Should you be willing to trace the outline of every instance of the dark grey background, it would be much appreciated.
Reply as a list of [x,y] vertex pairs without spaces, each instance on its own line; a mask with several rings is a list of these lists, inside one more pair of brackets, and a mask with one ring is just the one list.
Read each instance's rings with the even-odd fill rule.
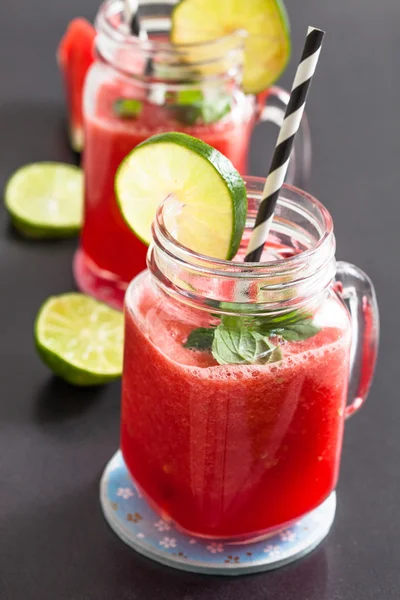
[[[399,431],[400,409],[396,377],[399,372],[399,203],[400,123],[399,119],[400,3],[396,0],[288,0],[294,39],[294,57],[282,83],[290,84],[308,23],[329,31],[308,105],[314,141],[314,161],[311,191],[328,206],[335,219],[339,255],[367,270],[376,284],[382,316],[382,342],[378,372],[367,406],[347,424],[336,523],[325,544],[301,562],[272,573],[235,579],[207,578],[168,570],[136,555],[116,538],[102,519],[98,501],[98,482],[103,467],[118,445],[119,384],[92,391],[75,390],[51,378],[35,354],[32,342],[32,323],[38,307],[48,295],[72,290],[71,260],[76,242],[32,243],[20,239],[10,230],[4,209],[0,214],[0,359],[0,600],[178,600],[396,600],[400,599]],[[97,0],[2,0],[0,15],[0,186],[23,163],[47,159],[73,161],[63,131],[63,98],[54,55],[58,42],[69,19],[80,14],[93,19],[97,6]],[[265,174],[265,131],[256,132],[251,158],[251,174]]]

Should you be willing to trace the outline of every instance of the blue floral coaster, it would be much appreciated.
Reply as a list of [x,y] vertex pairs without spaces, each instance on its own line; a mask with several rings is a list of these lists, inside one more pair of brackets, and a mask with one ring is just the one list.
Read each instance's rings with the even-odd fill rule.
[[124,542],[140,553],[156,561],[181,570],[211,574],[236,575],[272,569],[285,565],[305,555],[315,548],[328,534],[334,519],[336,507],[336,497],[335,492],[319,507],[289,527],[261,541],[256,541],[241,543],[232,543],[206,540],[186,535],[177,530],[172,523],[166,522],[152,510],[135,485],[128,472],[119,450],[109,462],[103,474],[100,489],[101,504],[106,519],[111,527]]

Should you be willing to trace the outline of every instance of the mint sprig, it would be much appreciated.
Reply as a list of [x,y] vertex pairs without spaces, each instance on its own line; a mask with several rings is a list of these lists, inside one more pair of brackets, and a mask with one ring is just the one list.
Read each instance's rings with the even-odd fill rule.
[[191,332],[184,346],[189,349],[203,351],[210,351],[215,359],[220,364],[262,364],[282,360],[282,351],[278,344],[280,339],[288,341],[301,341],[316,335],[321,329],[314,324],[311,315],[295,311],[279,317],[269,318],[230,316],[222,316],[219,326],[208,328],[197,328]]
[[301,341],[309,338],[317,334],[321,330],[312,321],[312,319],[307,318],[299,321],[295,323],[289,324],[284,328],[280,328],[272,329],[270,335],[281,336],[284,340],[289,341]]
[[274,351],[280,350],[264,336],[255,331],[252,331],[242,324],[233,326],[222,322],[214,331],[214,335],[211,350],[214,358],[220,364],[264,364],[268,362],[272,359]]
[[144,105],[139,100],[133,99],[125,99],[121,98],[116,100],[113,105],[114,111],[118,117],[125,119],[134,119],[138,117],[142,111]]
[[211,124],[222,119],[231,109],[231,96],[222,92],[210,94],[206,94],[199,90],[183,90],[175,92],[167,92],[166,97],[166,108],[171,111],[176,119],[182,123],[188,125],[193,125],[197,123]]
[[190,333],[184,346],[185,347],[191,349],[202,351],[207,350],[211,350],[212,345],[214,337],[214,329],[210,328],[197,328]]

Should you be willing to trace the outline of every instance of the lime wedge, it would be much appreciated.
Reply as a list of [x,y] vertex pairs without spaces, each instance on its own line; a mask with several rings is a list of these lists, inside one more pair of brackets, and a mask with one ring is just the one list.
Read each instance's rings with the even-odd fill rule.
[[106,383],[121,376],[122,370],[123,340],[123,314],[81,293],[68,293],[62,295],[51,297],[42,305],[37,316],[34,328],[34,337],[37,350],[44,363],[57,375],[74,385],[88,386]]
[[17,170],[8,181],[5,191],[5,203],[15,227],[25,236],[39,238],[48,238],[65,237],[76,235],[81,227],[83,215],[83,174],[81,169],[75,166],[60,163],[48,162],[27,165]]
[[166,224],[168,229],[179,243],[198,253],[221,259],[231,259],[239,249],[247,214],[247,198],[245,184],[239,174],[228,159],[215,149],[201,141],[185,134],[173,132],[153,136],[138,146],[124,159],[117,172],[115,183],[116,194],[120,209],[127,224],[144,243],[149,244],[151,240],[151,226],[159,206],[167,197]]
[[[266,89],[277,79],[284,69],[290,57],[290,30],[288,18],[283,2],[279,0],[222,0],[217,2],[213,0],[181,0],[173,10],[172,18],[171,39],[174,44],[189,44],[200,43],[220,39],[236,31],[245,30],[247,34],[245,45],[245,60],[243,82],[243,87],[246,93],[257,93]],[[199,48],[199,53],[205,50]]]

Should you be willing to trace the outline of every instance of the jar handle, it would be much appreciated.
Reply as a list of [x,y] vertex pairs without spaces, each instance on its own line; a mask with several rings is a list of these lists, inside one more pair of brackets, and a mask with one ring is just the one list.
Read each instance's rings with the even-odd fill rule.
[[[306,115],[303,115],[301,124],[296,136],[286,179],[286,183],[305,189],[308,183],[311,167],[311,135]],[[258,109],[259,122],[270,122],[275,124],[280,128],[282,124],[287,106],[289,101],[290,95],[287,91],[277,86],[274,86],[259,94],[256,97]],[[266,165],[267,170],[270,165]]]
[[345,419],[353,415],[363,404],[367,397],[372,380],[376,363],[379,340],[379,312],[374,287],[369,277],[357,267],[347,262],[337,262],[336,292],[347,307],[350,313],[352,325],[352,337],[350,361],[349,397],[351,399],[345,410]]

